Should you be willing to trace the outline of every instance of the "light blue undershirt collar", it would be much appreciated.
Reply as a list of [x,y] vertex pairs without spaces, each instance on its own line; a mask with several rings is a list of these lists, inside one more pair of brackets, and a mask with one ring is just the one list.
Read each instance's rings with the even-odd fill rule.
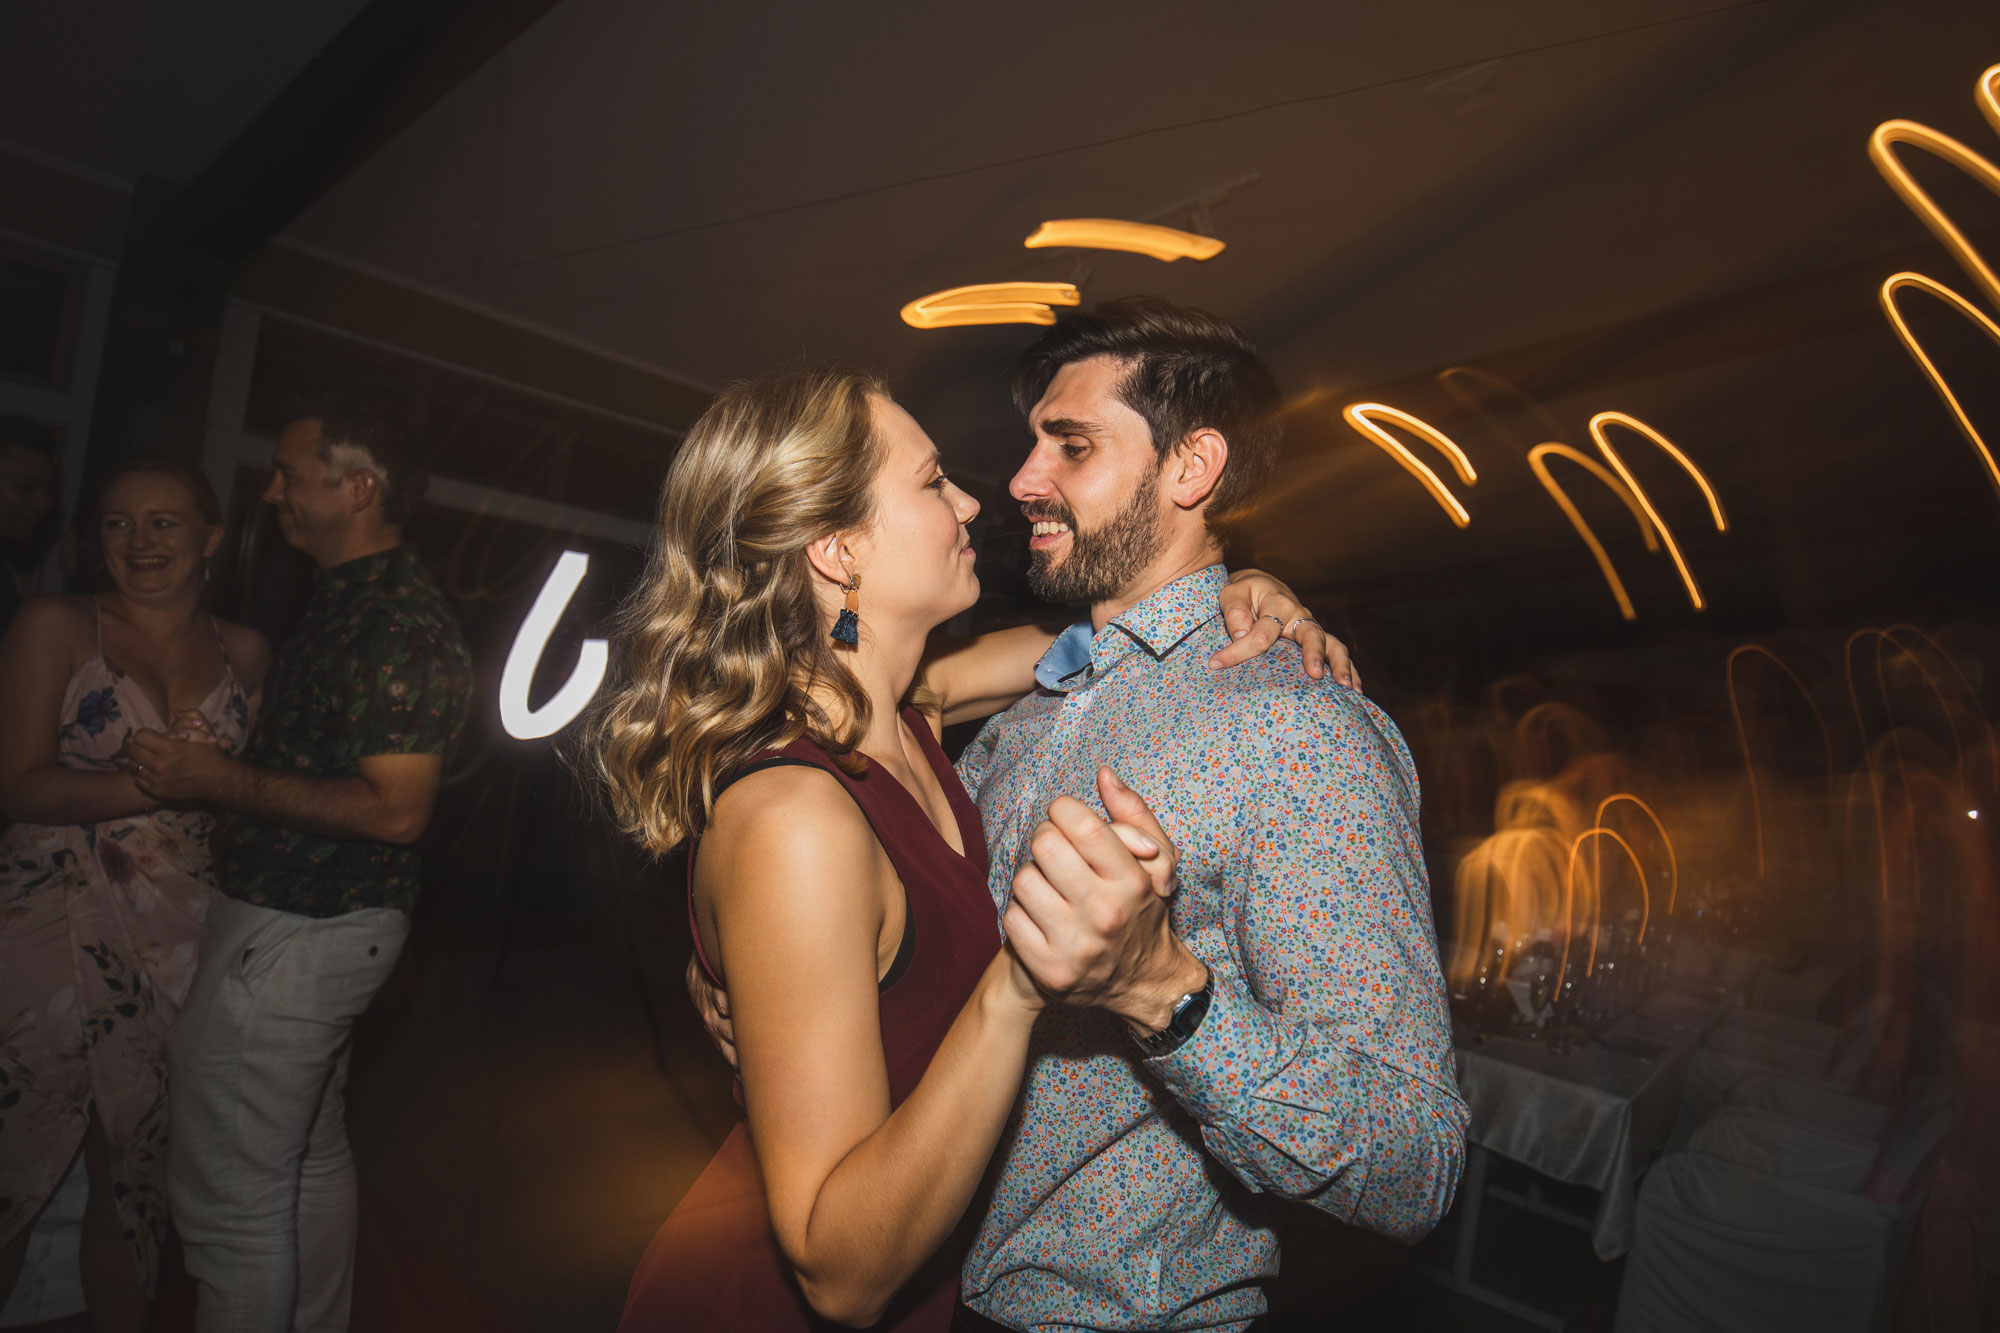
[[1034,671],[1036,682],[1041,688],[1057,693],[1065,693],[1082,682],[1075,679],[1091,665],[1091,649],[1095,631],[1087,618],[1063,631],[1039,659]]

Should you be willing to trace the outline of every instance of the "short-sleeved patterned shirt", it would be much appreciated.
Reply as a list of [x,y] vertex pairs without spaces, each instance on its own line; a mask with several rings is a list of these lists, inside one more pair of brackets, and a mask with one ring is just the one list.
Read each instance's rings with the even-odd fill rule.
[[989,1213],[963,1271],[963,1297],[989,1319],[1033,1330],[1242,1328],[1265,1308],[1258,1281],[1277,1272],[1277,1242],[1233,1190],[1218,1188],[1219,1167],[1251,1190],[1295,1199],[1382,1234],[1414,1240],[1448,1209],[1461,1166],[1466,1110],[1455,1085],[1446,1002],[1418,833],[1418,784],[1410,756],[1392,722],[1357,692],[1304,676],[1291,649],[1218,673],[1205,660],[1228,641],[1216,605],[1227,572],[1215,565],[1158,590],[1089,638],[1087,625],[1061,639],[1037,673],[1044,686],[987,725],[959,762],[960,777],[977,796],[990,849],[990,889],[1003,911],[1035,827],[1056,795],[1070,794],[1102,812],[1094,771],[1105,764],[1146,798],[1183,856],[1172,914],[1176,932],[1211,970],[1211,1007],[1193,1037],[1168,1057],[1143,1060],[1123,1022],[1104,1010],[1052,1007],[1037,1023],[1023,1098]]
[[[263,709],[243,758],[253,765],[316,778],[355,777],[363,757],[396,754],[444,754],[462,730],[470,710],[473,682],[470,657],[446,600],[412,552],[401,546],[321,570],[302,620],[280,649],[265,684]],[[417,847],[329,836],[276,825],[241,813],[222,818],[214,842],[219,879],[224,892],[259,906],[316,917],[334,916],[369,907],[409,908],[417,895],[419,882]]]

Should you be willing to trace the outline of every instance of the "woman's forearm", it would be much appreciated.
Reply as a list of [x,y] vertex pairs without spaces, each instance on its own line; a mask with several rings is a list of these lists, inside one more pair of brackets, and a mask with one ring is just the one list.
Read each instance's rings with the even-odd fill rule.
[[1018,1094],[1035,1013],[1018,995],[1008,974],[1011,962],[1004,949],[996,957],[944,1039],[919,1085],[882,1125],[847,1154],[820,1187],[802,1234],[786,1246],[805,1294],[818,1312],[844,1323],[864,1325],[874,1322],[895,1294],[952,1232],[980,1183]]
[[49,762],[12,776],[0,793],[0,807],[16,822],[50,825],[88,824],[150,812],[159,805],[140,791],[126,771],[92,771]]
[[1055,640],[1058,631],[1030,624],[964,639],[934,639],[917,684],[938,699],[945,724],[976,720],[1003,710],[1035,688],[1034,666]]

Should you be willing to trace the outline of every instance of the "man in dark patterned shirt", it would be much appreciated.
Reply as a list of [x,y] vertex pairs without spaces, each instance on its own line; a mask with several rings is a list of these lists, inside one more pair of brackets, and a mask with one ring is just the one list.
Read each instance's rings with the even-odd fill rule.
[[305,617],[281,649],[267,681],[261,719],[240,760],[204,743],[142,731],[128,751],[138,785],[158,799],[209,802],[224,812],[214,844],[222,896],[212,905],[199,972],[167,1043],[173,1102],[168,1194],[198,1289],[197,1328],[315,1332],[347,1328],[355,1232],[355,1177],[344,1127],[343,1094],[351,1031],[401,954],[418,885],[417,839],[430,819],[447,749],[465,725],[472,689],[471,661],[445,599],[402,540],[402,529],[423,490],[424,472],[412,445],[392,420],[342,399],[308,409],[279,434],[266,501],[276,508],[285,538],[320,566]]

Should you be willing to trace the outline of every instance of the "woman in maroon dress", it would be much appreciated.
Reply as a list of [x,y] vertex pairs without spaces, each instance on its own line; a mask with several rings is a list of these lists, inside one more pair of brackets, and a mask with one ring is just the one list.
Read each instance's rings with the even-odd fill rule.
[[[979,591],[966,527],[979,507],[943,475],[934,445],[877,381],[852,373],[808,372],[727,390],[687,435],[663,487],[655,549],[614,637],[618,674],[590,724],[588,749],[623,827],[656,853],[690,842],[690,910],[703,969],[729,993],[746,1117],[656,1237],[635,1276],[621,1329],[809,1329],[829,1320],[907,1330],[947,1329],[957,1290],[957,1253],[938,1251],[966,1211],[1014,1101],[1041,995],[998,935],[978,814],[937,744],[941,724],[990,712],[1025,692],[1050,635],[1033,629],[1004,632],[923,668],[930,631],[974,604]],[[1109,873],[1143,877],[1164,892],[1174,850],[1135,796],[1112,826],[1127,854]],[[1296,608],[1280,590],[1258,610]]]

